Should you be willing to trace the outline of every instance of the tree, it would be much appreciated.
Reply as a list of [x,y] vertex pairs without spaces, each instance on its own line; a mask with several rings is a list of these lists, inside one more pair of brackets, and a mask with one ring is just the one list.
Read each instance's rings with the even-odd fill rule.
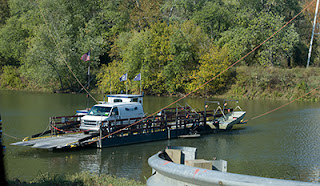
[[[12,0],[9,4],[11,12],[11,17],[7,20],[7,24],[0,30],[1,43],[0,52],[6,59],[11,59],[20,63],[21,67],[22,76],[31,82],[35,82],[36,86],[46,88],[53,90],[58,89],[78,89],[79,87],[72,74],[73,72],[84,85],[87,79],[86,74],[87,65],[80,60],[81,55],[91,49],[91,54],[90,67],[97,67],[100,61],[100,56],[110,49],[109,44],[103,40],[109,35],[105,33],[107,29],[105,24],[101,24],[100,19],[103,15],[101,9],[97,3],[90,1],[52,1],[48,0],[32,1]],[[72,68],[72,73],[68,70]]]
[[163,19],[169,23],[179,22],[181,23],[192,18],[195,13],[203,8],[205,4],[208,0],[178,0],[180,1],[174,0],[167,0],[162,4],[161,8]]
[[[240,59],[244,55],[249,52],[261,43],[278,30],[285,24],[284,18],[271,12],[261,12],[259,16],[255,17],[250,21],[246,27],[236,27],[227,31],[222,34],[222,36],[218,42],[220,46],[227,47],[231,49],[230,54],[232,59],[235,60]],[[290,25],[283,29],[264,44],[250,56],[245,59],[245,61],[248,65],[256,63],[260,63],[262,65],[276,65],[285,66],[287,63],[287,58],[292,57],[294,49],[297,44],[299,40],[299,35],[296,31],[294,25]]]
[[9,13],[8,0],[0,0],[0,29],[1,27],[1,26],[5,24],[6,19],[9,17]]
[[29,32],[25,29],[18,16],[12,16],[7,20],[6,25],[3,26],[0,30],[0,53],[2,57],[3,55],[4,60],[2,65],[11,65],[18,66],[20,62],[23,58],[28,46],[27,39],[29,36]]
[[141,30],[146,27],[148,27],[152,24],[155,23],[160,20],[160,6],[162,2],[162,0],[135,0],[135,3],[132,3],[135,5],[130,14],[130,18],[132,25],[133,23],[133,28],[136,28],[137,30]]
[[[208,38],[205,33],[203,33],[200,27],[195,25],[193,21],[187,21],[182,24],[177,23],[168,26],[165,22],[158,22],[139,32],[135,31],[120,34],[115,44],[116,49],[119,54],[119,60],[114,62],[118,64],[118,68],[122,68],[122,73],[129,72],[129,79],[131,79],[140,72],[142,72],[142,81],[143,87],[148,93],[155,94],[165,93],[170,94],[177,92],[185,92],[185,85],[190,79],[189,73],[196,68],[197,69],[200,51],[206,44],[208,42]],[[99,77],[104,78],[107,76],[105,75],[99,75]],[[100,80],[100,82],[106,82],[107,80]],[[114,63],[112,66],[115,67]]]
[[203,30],[212,38],[219,39],[222,32],[228,30],[232,23],[233,17],[231,12],[229,9],[229,5],[224,3],[222,0],[218,0],[220,1],[213,1],[215,2],[208,1],[202,9],[198,11],[193,15],[193,19],[196,23],[200,25]]
[[[227,71],[222,74],[218,77],[215,77],[223,71],[226,70],[231,63],[228,56],[228,51],[226,47],[222,49],[216,46],[212,45],[203,53],[200,58],[199,65],[198,69],[193,71],[191,77],[194,79],[188,85],[188,90],[193,92],[196,88],[200,87],[197,92],[201,95],[214,94],[220,93],[226,89],[226,85],[231,81],[231,72]],[[199,86],[214,78],[216,78],[206,85],[201,87]]]

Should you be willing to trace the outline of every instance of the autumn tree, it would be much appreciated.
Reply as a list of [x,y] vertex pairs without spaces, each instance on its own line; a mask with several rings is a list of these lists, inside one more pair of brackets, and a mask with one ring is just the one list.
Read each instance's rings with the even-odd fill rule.
[[[205,95],[207,96],[213,94],[218,94],[226,90],[226,85],[232,81],[231,74],[230,70],[226,71],[231,64],[229,57],[227,48],[220,48],[211,44],[209,48],[200,56],[199,67],[193,71],[191,76],[192,80],[188,85],[188,91],[194,91],[199,87],[195,94]],[[201,86],[208,81],[210,81],[206,86]]]

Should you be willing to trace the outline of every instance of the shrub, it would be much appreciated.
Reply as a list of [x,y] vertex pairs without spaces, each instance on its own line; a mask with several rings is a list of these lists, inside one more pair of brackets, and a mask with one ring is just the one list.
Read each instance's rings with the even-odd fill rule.
[[4,66],[2,69],[3,72],[0,77],[0,87],[2,88],[15,89],[19,89],[23,88],[23,84],[21,80],[19,72],[17,68],[13,66]]

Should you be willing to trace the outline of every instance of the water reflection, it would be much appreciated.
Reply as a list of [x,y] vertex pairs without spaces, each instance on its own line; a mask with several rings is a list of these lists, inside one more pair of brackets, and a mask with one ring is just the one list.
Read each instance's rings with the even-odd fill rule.
[[[143,182],[151,175],[151,169],[147,163],[149,157],[168,146],[189,146],[198,148],[198,158],[211,159],[215,157],[228,161],[228,172],[276,178],[291,179],[306,181],[319,181],[320,163],[319,159],[320,155],[320,107],[318,103],[302,102],[297,102],[268,115],[252,120],[250,119],[284,104],[287,101],[240,100],[240,105],[247,113],[245,119],[249,119],[248,123],[244,125],[238,125],[234,130],[205,136],[197,139],[177,139],[110,148],[100,149],[87,149],[63,152],[51,152],[24,147],[9,146],[9,144],[17,140],[4,135],[4,142],[7,147],[5,159],[8,177],[29,180],[41,172],[46,172],[64,174],[71,174],[84,171],[100,174],[107,174],[139,180]],[[86,108],[86,99],[84,95],[23,93],[11,91],[0,91],[0,110],[3,122],[4,132],[21,139],[26,136],[45,130],[48,125],[48,118],[52,116],[73,114],[75,110]],[[150,114],[176,100],[178,98],[170,98],[147,96],[144,100],[144,110]],[[180,102],[181,106],[187,103],[196,109],[203,109],[204,99],[188,98]],[[98,95],[96,99],[102,99],[102,95]]]

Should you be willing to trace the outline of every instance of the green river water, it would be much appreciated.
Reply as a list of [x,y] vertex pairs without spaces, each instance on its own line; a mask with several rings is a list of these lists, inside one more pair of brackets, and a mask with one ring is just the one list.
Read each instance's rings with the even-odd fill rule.
[[[87,104],[86,95],[82,94],[53,94],[10,91],[0,91],[0,113],[2,117],[3,129],[3,142],[6,147],[5,166],[8,178],[12,179],[17,178],[21,180],[29,181],[39,174],[48,172],[54,174],[72,174],[85,171],[100,174],[108,174],[146,182],[147,178],[151,176],[151,169],[147,162],[148,158],[168,146],[189,146],[198,148],[198,158],[209,159],[215,158],[227,160],[228,164],[228,172],[266,177],[307,181],[319,182],[320,178],[320,103],[298,101],[276,111],[256,119],[251,118],[267,112],[287,103],[287,101],[249,100],[239,100],[239,104],[243,110],[247,111],[245,118],[249,120],[247,124],[235,126],[233,130],[216,134],[206,135],[196,139],[174,139],[133,145],[99,149],[85,149],[69,151],[51,151],[35,149],[28,147],[11,146],[10,144],[33,134],[41,132],[47,129],[50,116],[60,116],[73,115],[76,110],[85,108]],[[179,98],[147,96],[144,99],[144,111],[149,114],[169,104]],[[194,108],[203,110],[204,98],[188,98],[180,102],[181,106],[187,103]],[[93,95],[99,100],[103,100],[103,95]]]

